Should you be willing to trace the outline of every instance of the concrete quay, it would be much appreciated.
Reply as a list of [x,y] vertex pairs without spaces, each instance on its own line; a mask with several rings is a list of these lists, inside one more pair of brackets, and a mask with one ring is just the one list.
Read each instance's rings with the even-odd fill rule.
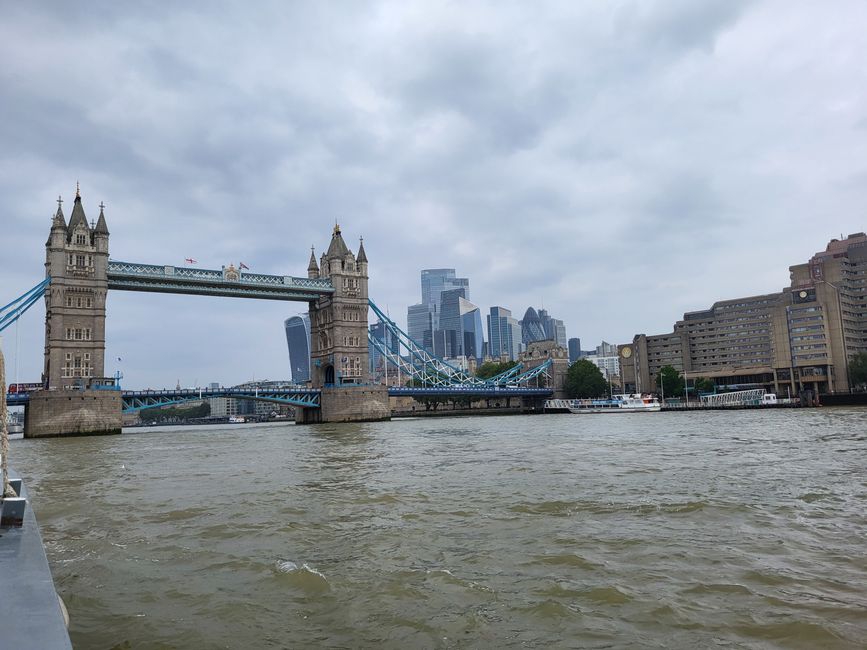
[[[64,611],[55,587],[34,512],[32,506],[25,508],[22,525],[15,527],[0,527],[0,576],[2,576],[3,604],[0,608],[0,647],[21,650],[64,650],[73,648],[67,631]],[[19,496],[29,500],[25,487],[14,473],[10,471],[11,482],[16,486]]]

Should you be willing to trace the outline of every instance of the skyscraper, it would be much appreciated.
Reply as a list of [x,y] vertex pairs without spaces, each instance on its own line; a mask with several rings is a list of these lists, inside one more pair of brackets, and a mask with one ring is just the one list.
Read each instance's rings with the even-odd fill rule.
[[567,342],[565,325],[562,320],[551,317],[545,309],[539,309],[538,314],[547,340],[551,340],[561,347],[567,348],[568,342]]
[[521,322],[522,334],[522,342],[526,345],[532,342],[547,339],[540,317],[533,307],[528,307]]
[[459,298],[459,309],[461,316],[462,340],[462,355],[468,358],[474,358],[477,360],[481,360],[484,354],[484,340],[480,310],[477,306],[463,298]]
[[433,350],[432,336],[433,328],[433,315],[428,305],[422,303],[409,306],[407,313],[407,333],[417,344],[422,345],[426,350]]
[[441,295],[441,308],[439,320],[439,327],[435,330],[434,339],[434,350],[436,355],[450,358],[463,356],[463,333],[461,307],[461,300],[466,300],[466,288],[456,288],[443,291]]
[[454,268],[444,268],[440,269],[423,269],[420,275],[421,283],[422,303],[410,306],[407,313],[407,324],[408,334],[419,344],[429,351],[440,356],[453,356],[454,349],[461,348],[463,343],[454,337],[459,335],[460,328],[456,324],[455,319],[459,318],[456,300],[451,307],[455,307],[452,313],[446,315],[448,327],[443,327],[440,322],[443,307],[442,302],[444,293],[457,289],[463,290],[462,298],[469,299],[469,279],[456,277]]
[[570,364],[578,360],[581,356],[581,344],[579,338],[569,338],[568,341],[568,348],[569,358]]
[[296,383],[304,383],[310,380],[310,324],[308,314],[304,313],[287,319],[284,323],[290,360],[290,366],[292,381]]
[[421,281],[422,303],[432,307],[438,307],[435,311],[439,311],[441,296],[442,292],[452,289],[461,288],[465,289],[465,298],[469,299],[469,278],[457,278],[453,268],[444,268],[442,269],[425,269],[421,271]]
[[504,356],[514,361],[521,350],[521,328],[517,320],[512,317],[511,311],[502,307],[495,306],[490,308],[490,312],[487,318],[489,345],[489,355],[496,360]]

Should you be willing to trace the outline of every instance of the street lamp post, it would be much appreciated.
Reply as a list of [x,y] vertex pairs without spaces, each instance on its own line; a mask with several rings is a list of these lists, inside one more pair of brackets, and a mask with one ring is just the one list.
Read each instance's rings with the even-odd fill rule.
[[689,408],[689,399],[688,386],[687,371],[685,370],[683,371],[684,381],[685,385],[684,388],[686,403],[686,407]]

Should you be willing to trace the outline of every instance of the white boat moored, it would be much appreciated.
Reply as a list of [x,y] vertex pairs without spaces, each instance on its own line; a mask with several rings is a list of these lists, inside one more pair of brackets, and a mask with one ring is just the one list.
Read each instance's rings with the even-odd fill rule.
[[608,399],[578,399],[570,401],[568,408],[571,413],[613,413],[636,412],[655,412],[661,410],[661,405],[658,399],[652,395],[632,394],[617,394]]

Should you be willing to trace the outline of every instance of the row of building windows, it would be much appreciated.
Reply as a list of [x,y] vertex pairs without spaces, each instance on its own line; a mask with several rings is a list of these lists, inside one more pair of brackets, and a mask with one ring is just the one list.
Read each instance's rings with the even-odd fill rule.
[[67,295],[65,301],[66,307],[85,308],[91,308],[93,305],[93,299],[89,296],[77,296]]
[[362,374],[361,362],[360,357],[356,357],[352,358],[348,357],[344,357],[342,361],[342,368],[341,372],[343,377],[360,377]]
[[746,307],[752,307],[758,305],[764,305],[771,304],[776,301],[772,299],[765,299],[763,300],[759,300],[747,302],[732,303],[718,306],[717,309],[725,310],[729,310],[741,308]]
[[65,358],[65,363],[62,369],[62,376],[65,378],[80,377],[84,378],[92,376],[92,367],[89,353],[78,354],[66,353]]
[[66,340],[80,340],[91,341],[91,328],[66,328],[65,332],[66,336]]
[[823,321],[823,315],[816,315],[814,316],[807,316],[795,318],[790,318],[790,323],[801,323]]
[[88,268],[93,266],[93,259],[91,255],[77,254],[68,254],[68,266],[79,268]]
[[808,340],[824,339],[826,335],[822,334],[815,334],[796,336],[791,338],[792,342]]
[[825,349],[827,348],[826,344],[822,343],[820,344],[810,344],[798,345],[792,346],[792,349],[796,351],[809,350],[814,350]]

